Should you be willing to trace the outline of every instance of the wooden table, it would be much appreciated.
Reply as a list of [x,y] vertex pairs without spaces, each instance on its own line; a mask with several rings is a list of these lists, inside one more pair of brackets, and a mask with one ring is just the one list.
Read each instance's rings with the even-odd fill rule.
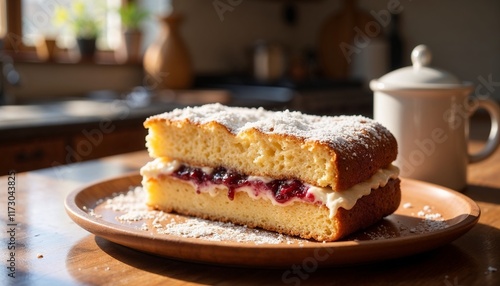
[[[478,203],[482,211],[479,223],[471,231],[448,245],[426,253],[394,260],[359,266],[317,269],[309,273],[300,273],[300,278],[292,281],[283,279],[283,273],[294,268],[282,269],[235,268],[182,262],[149,255],[112,243],[89,233],[78,226],[66,214],[64,208],[65,197],[75,189],[98,180],[137,170],[149,159],[146,152],[131,153],[98,160],[0,177],[2,216],[2,235],[0,280],[17,285],[80,285],[121,285],[241,285],[354,285],[366,284],[381,285],[500,285],[500,271],[492,271],[500,268],[500,149],[492,157],[483,162],[471,165],[469,171],[469,185],[464,193]],[[15,198],[8,195],[8,182],[15,176]],[[15,211],[8,213],[8,202],[15,202]],[[15,259],[15,268],[9,268],[11,259]],[[15,269],[15,279],[9,276]]]

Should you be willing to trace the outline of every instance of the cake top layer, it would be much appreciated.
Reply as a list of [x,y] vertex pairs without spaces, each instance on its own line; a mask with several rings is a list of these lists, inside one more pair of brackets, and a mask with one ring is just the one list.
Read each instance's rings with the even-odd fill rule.
[[392,137],[388,130],[374,120],[361,116],[322,116],[308,115],[294,111],[269,111],[262,108],[229,107],[216,103],[195,107],[189,107],[153,116],[147,120],[162,119],[172,121],[188,120],[197,124],[203,124],[215,121],[225,126],[231,133],[235,134],[250,129],[255,129],[268,134],[281,134],[299,137],[305,140],[312,140],[322,142],[334,147],[348,148],[354,142],[361,144],[368,150],[374,139],[380,140],[385,137]]

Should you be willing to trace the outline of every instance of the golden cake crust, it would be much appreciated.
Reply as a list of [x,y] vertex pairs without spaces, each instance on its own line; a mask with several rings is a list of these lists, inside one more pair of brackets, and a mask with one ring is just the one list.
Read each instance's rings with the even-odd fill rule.
[[286,111],[282,112],[273,112],[259,109],[236,108],[212,104],[199,107],[181,109],[148,118],[143,125],[148,128],[147,147],[152,158],[167,157],[181,161],[190,165],[214,167],[222,166],[243,173],[280,179],[297,179],[318,187],[330,187],[335,190],[344,190],[368,179],[379,169],[387,167],[397,158],[397,142],[388,130],[373,120],[359,116],[322,117]]

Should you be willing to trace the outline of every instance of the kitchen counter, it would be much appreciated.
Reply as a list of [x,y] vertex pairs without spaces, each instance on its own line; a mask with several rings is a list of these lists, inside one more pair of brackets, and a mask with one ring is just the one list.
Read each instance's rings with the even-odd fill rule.
[[272,109],[283,109],[292,99],[293,90],[281,88],[265,87],[226,86],[224,89],[220,88],[157,92],[153,94],[147,93],[142,88],[121,96],[109,91],[99,91],[86,97],[28,102],[22,104],[0,106],[0,153],[4,154],[3,162],[0,166],[0,173],[4,174],[8,171],[7,166],[17,165],[18,172],[89,160],[121,153],[141,150],[145,149],[144,140],[146,133],[142,123],[149,116],[189,105],[197,105],[214,102],[232,105],[252,107],[261,106]]
[[[145,151],[131,153],[85,162],[21,173],[13,171],[7,176],[0,177],[0,187],[4,195],[0,196],[0,203],[5,211],[2,217],[2,259],[5,266],[0,269],[1,280],[17,285],[233,285],[430,285],[500,285],[500,244],[500,181],[497,174],[500,169],[500,148],[493,156],[485,161],[470,165],[467,188],[463,193],[476,201],[482,211],[478,224],[467,233],[449,244],[428,252],[403,258],[364,265],[323,268],[309,267],[307,273],[303,272],[292,281],[283,275],[297,268],[293,265],[283,269],[239,268],[183,262],[150,255],[121,246],[91,234],[74,223],[65,213],[64,200],[71,191],[97,181],[136,171],[150,159]],[[10,198],[7,194],[9,185],[16,190]],[[8,269],[10,257],[14,257],[14,268]],[[482,143],[475,139],[472,143],[473,148],[479,147]],[[13,242],[16,248],[8,251],[8,245]],[[11,201],[15,202],[12,209],[8,208]],[[8,222],[8,212],[13,221]]]
[[100,100],[80,98],[18,105],[8,105],[0,106],[0,151],[3,155],[0,171],[2,175],[8,171],[7,167],[15,165],[18,171],[25,171],[88,160],[121,153],[141,150],[145,150],[144,139],[146,132],[142,124],[148,116],[170,110],[181,105],[173,103],[147,104],[142,105],[124,100]]
[[151,115],[191,105],[197,105],[215,102],[236,106],[256,107],[260,106],[271,109],[282,109],[289,107],[294,95],[294,90],[283,87],[240,85],[214,85],[206,87],[199,87],[193,90],[165,91],[148,94],[141,90],[133,92],[126,96],[120,95],[112,91],[98,91],[86,97],[80,97],[42,100],[31,102],[24,102],[14,105],[0,105],[0,139],[9,140],[15,139],[26,135],[30,136],[34,133],[47,134],[47,132],[56,131],[69,127],[71,128],[99,122],[104,120],[114,122],[142,120]]
[[0,139],[16,139],[12,137],[32,136],[38,132],[45,134],[50,133],[55,131],[59,132],[63,129],[88,124],[97,123],[104,120],[113,122],[143,120],[150,115],[170,110],[181,105],[171,103],[155,104],[151,104],[140,106],[134,106],[129,104],[124,100],[115,100],[103,101],[87,99],[72,99],[30,104],[10,105],[0,106]]

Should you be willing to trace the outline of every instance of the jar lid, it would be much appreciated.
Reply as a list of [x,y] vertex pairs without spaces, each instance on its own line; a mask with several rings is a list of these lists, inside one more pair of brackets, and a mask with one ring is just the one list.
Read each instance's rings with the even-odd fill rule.
[[471,85],[467,83],[463,83],[454,75],[446,71],[429,67],[431,61],[432,55],[427,46],[423,45],[419,45],[413,49],[411,54],[412,66],[401,68],[391,72],[377,79],[370,82],[370,88],[375,91],[376,90],[414,89],[449,89],[460,88]]

